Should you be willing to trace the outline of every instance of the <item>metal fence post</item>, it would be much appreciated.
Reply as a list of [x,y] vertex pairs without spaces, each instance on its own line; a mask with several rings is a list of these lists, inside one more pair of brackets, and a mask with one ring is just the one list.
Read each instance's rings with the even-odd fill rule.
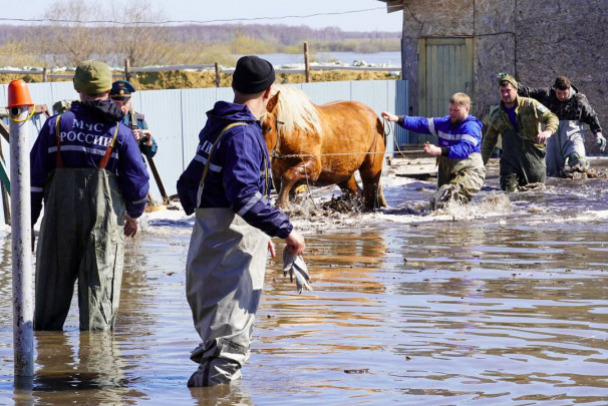
[[32,305],[31,230],[30,173],[28,139],[28,120],[35,111],[35,107],[31,101],[27,84],[22,80],[16,80],[9,84],[8,107],[11,121],[10,125],[9,136],[11,163],[10,168],[12,218],[11,219],[12,261],[13,281],[12,285],[13,301],[14,371],[16,377],[32,377],[34,373],[33,350],[33,316]]

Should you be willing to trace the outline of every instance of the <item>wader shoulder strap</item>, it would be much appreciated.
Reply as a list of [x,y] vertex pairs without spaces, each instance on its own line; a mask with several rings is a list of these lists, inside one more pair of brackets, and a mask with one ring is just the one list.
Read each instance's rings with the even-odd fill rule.
[[61,115],[60,113],[57,117],[55,124],[55,134],[57,150],[56,153],[56,167],[59,168],[63,168],[63,165],[61,157],[60,146],[60,119]]
[[[263,195],[267,198],[270,198],[270,186],[271,188],[270,181],[271,181],[270,176],[268,169],[268,167],[269,167],[267,158],[268,150],[265,144],[261,143],[260,145],[261,147],[263,159],[264,168],[264,172],[265,178]],[[278,130],[277,133],[278,135]]]
[[119,126],[119,122],[116,122],[116,126],[114,134],[104,155],[100,163],[99,164],[99,169],[105,169],[109,160],[111,156],[112,151],[116,141]]
[[214,142],[209,152],[203,171],[201,179],[199,185],[197,196],[197,207],[199,207],[201,203],[202,194],[205,180],[207,175],[209,166],[211,161],[211,158],[216,146],[225,133],[232,128],[236,126],[244,126],[248,123],[240,122],[234,122],[225,127],[220,133]]

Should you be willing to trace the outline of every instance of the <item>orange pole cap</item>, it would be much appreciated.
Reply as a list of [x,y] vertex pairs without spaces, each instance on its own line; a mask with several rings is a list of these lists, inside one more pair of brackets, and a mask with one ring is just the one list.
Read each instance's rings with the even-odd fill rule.
[[28,106],[34,105],[26,82],[21,79],[17,79],[19,80],[14,80],[9,83],[8,92],[8,108]]

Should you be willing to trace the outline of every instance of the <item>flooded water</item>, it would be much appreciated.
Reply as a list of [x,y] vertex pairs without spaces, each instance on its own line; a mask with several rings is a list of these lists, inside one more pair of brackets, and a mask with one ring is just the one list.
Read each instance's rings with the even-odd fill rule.
[[306,230],[308,263],[315,291],[297,294],[294,284],[284,277],[276,260],[271,261],[267,271],[264,295],[258,315],[251,359],[243,370],[243,380],[232,386],[188,389],[185,382],[197,366],[187,358],[198,342],[184,294],[184,266],[192,221],[170,211],[149,215],[144,232],[129,244],[119,317],[114,334],[79,333],[75,301],[64,332],[36,333],[36,375],[29,389],[15,389],[13,371],[10,243],[5,233],[0,249],[0,405],[52,405],[75,404],[98,405],[230,405],[341,404],[366,405],[393,404],[424,405],[608,405],[608,232],[607,179],[550,180],[545,190],[506,195],[498,191],[495,167],[486,182],[487,187],[467,208],[454,208],[444,213],[430,213],[425,208],[436,180],[420,181],[397,178],[385,181],[384,190],[391,208],[387,212],[295,221]]
[[[365,62],[365,64],[382,65],[399,67],[401,64],[401,55],[400,51],[383,51],[385,52],[366,53],[344,52],[311,52],[311,62],[319,62],[323,63],[336,61],[347,64],[352,64],[356,62]],[[274,65],[278,67],[285,65],[304,64],[304,54],[279,54],[263,54],[262,57],[269,61]]]

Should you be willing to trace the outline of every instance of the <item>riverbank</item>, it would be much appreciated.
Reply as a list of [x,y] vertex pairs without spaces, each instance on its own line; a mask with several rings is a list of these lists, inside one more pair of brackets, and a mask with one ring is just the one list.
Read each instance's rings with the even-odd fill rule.
[[[211,71],[174,70],[176,71],[148,72],[137,73],[131,80],[135,87],[139,90],[199,88],[216,87],[216,73]],[[329,71],[312,71],[310,75],[312,82],[370,80],[400,79],[400,75],[394,72],[378,71],[364,71],[333,70]],[[22,79],[29,83],[42,83],[42,74],[33,73],[31,74],[0,74],[0,83],[8,83],[13,80]],[[277,73],[277,83],[285,84],[304,83],[306,78],[303,73]],[[221,73],[220,87],[230,87],[232,78],[232,73]],[[66,77],[56,81],[72,81],[71,77]]]
[[[399,79],[401,71],[400,62],[401,52],[381,52],[369,53],[339,52],[331,53],[322,52],[310,55],[311,82],[367,80]],[[132,67],[132,81],[138,90],[146,90],[215,87],[217,81],[214,64],[202,65],[156,66],[141,68]],[[22,79],[29,83],[42,83],[45,73],[47,81],[72,81],[74,67],[56,67],[47,69],[46,74],[42,67],[27,67],[18,68],[6,66],[0,69],[0,83],[8,83],[13,80]],[[277,71],[277,83],[305,83],[303,54],[276,53],[259,55],[272,63]],[[220,63],[220,87],[230,87],[232,73],[238,54],[231,63],[226,64]],[[120,67],[113,66],[115,76],[126,74]]]

